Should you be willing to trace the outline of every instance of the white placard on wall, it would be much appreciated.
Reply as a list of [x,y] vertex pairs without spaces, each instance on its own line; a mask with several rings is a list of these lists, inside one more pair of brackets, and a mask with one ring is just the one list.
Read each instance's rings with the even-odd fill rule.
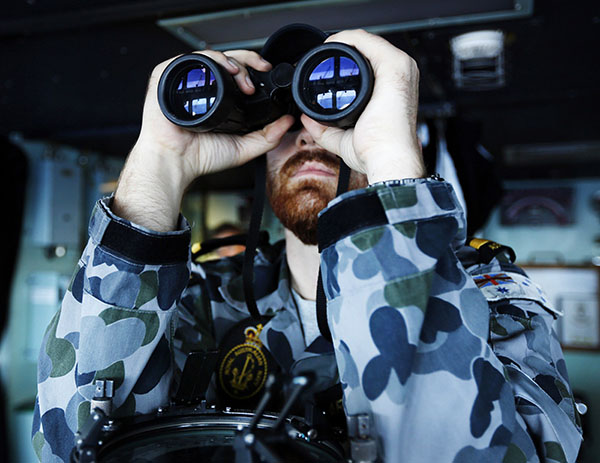
[[600,349],[600,269],[596,267],[554,266],[524,266],[524,269],[532,280],[539,284],[546,293],[551,304],[564,313],[557,321],[557,331],[563,348],[590,349]]

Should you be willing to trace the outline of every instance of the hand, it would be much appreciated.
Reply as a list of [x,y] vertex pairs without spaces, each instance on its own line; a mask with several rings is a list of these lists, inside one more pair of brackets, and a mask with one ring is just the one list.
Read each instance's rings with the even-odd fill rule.
[[317,144],[323,148],[341,157],[352,169],[366,174],[370,183],[386,180],[423,177],[425,173],[421,150],[416,131],[418,100],[419,71],[416,62],[409,56],[382,38],[362,30],[342,31],[327,38],[326,42],[341,42],[354,46],[369,60],[374,72],[374,85],[372,97],[354,127],[346,130],[323,125],[302,114],[302,122]]
[[[143,113],[142,128],[137,142],[129,156],[120,178],[112,209],[117,215],[157,231],[171,230],[175,227],[184,191],[196,177],[243,164],[276,147],[293,122],[292,116],[284,116],[260,130],[242,136],[238,135],[190,132],[173,124],[161,113],[158,101],[157,88],[161,75],[172,59],[157,65],[150,78]],[[272,66],[253,51],[236,50],[223,53],[209,50],[200,53],[210,57],[230,72],[241,91],[249,95],[256,91],[248,76],[247,65],[259,71],[268,71]]]
[[[215,172],[243,164],[274,147],[289,127],[288,118],[283,118],[267,126],[263,129],[244,136],[237,136],[228,134],[196,133],[181,128],[169,122],[162,113],[158,104],[157,91],[158,81],[171,60],[158,64],[151,76],[144,108],[142,128],[138,144],[159,149],[163,154],[182,159],[186,164],[186,171],[192,180],[201,175]],[[235,50],[222,53],[215,51],[208,50],[197,53],[210,57],[233,75],[235,81],[242,92],[248,95],[253,94],[255,90],[247,72],[246,65],[263,72],[271,69],[271,65],[254,52],[243,50]]]

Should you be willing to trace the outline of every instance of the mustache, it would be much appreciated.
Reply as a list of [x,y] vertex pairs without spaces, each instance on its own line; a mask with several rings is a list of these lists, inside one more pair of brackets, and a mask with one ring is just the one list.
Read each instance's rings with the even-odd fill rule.
[[339,168],[339,161],[338,157],[322,149],[316,149],[314,150],[300,150],[292,156],[286,161],[281,169],[281,171],[284,175],[289,176],[293,175],[295,171],[299,169],[304,163],[311,161],[317,161],[337,172]]

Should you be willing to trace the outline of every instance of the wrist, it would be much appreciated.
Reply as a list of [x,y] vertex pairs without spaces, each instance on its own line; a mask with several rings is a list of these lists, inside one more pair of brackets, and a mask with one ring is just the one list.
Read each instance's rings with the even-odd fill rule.
[[153,147],[140,143],[136,143],[128,158],[121,174],[114,198],[113,211],[119,216],[132,222],[155,231],[163,232],[172,230],[176,228],[183,196],[187,184],[179,159],[159,152]]
[[426,171],[420,151],[409,154],[403,153],[400,157],[397,153],[393,155],[386,155],[381,153],[372,157],[373,160],[366,167],[365,171],[369,184],[393,180],[400,180],[410,178],[421,178],[426,176]]

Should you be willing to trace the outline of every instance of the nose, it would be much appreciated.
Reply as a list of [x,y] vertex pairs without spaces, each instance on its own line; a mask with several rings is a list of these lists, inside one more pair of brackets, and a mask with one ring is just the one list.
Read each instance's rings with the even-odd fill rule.
[[308,145],[315,145],[315,143],[312,137],[308,131],[303,127],[301,131],[297,134],[296,139],[296,146],[302,148],[302,147],[306,147]]

